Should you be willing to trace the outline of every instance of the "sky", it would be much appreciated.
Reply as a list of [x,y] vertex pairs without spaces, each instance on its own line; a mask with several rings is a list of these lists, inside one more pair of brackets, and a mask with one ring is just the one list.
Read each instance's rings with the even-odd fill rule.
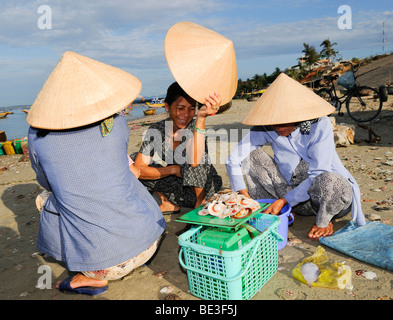
[[[236,52],[238,78],[245,80],[257,74],[271,74],[277,67],[283,70],[298,63],[297,59],[302,55],[303,43],[308,43],[320,51],[320,45],[327,37],[333,43],[343,59],[361,58],[393,51],[393,0],[344,0],[340,1],[300,0],[128,0],[0,0],[0,107],[32,104],[43,85],[65,51],[72,51],[120,68],[139,78],[142,83],[141,95],[147,97],[165,94],[168,86],[174,81],[165,59],[164,42],[167,31],[176,23],[184,21],[194,22],[219,33],[232,41]],[[385,45],[383,48],[383,29],[385,33]]]

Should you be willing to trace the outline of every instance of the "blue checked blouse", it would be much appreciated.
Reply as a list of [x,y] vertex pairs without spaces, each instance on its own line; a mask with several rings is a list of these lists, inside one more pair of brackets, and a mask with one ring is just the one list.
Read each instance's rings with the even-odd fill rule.
[[92,271],[104,269],[125,262],[147,249],[164,232],[165,224],[161,211],[153,198],[146,189],[130,171],[128,164],[127,151],[129,132],[125,118],[117,114],[114,118],[114,125],[109,135],[103,137],[100,130],[100,123],[72,130],[48,131],[41,136],[42,132],[31,127],[28,136],[31,164],[37,175],[37,180],[40,185],[52,193],[42,209],[37,245],[39,250],[65,263],[68,270],[75,271]]

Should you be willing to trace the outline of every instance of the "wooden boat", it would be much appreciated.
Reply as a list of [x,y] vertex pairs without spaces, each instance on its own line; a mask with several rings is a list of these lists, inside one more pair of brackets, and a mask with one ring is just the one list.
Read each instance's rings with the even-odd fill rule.
[[8,114],[13,114],[13,112],[4,112],[0,113],[0,119],[3,118],[7,117]]
[[156,108],[160,108],[165,106],[165,103],[158,103],[146,102],[146,103],[149,107]]
[[162,97],[161,99],[157,97],[154,97],[150,102],[146,101],[146,104],[150,107],[157,108],[164,107],[165,105],[164,99]]
[[27,115],[29,111],[25,109],[22,109],[22,111],[26,113]]
[[156,113],[156,109],[152,108],[150,108],[148,109],[143,111],[145,115],[154,115]]

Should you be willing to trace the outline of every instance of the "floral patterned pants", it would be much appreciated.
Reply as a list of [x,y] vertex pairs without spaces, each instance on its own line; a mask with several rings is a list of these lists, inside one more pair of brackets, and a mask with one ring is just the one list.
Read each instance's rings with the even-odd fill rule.
[[[295,214],[308,216],[311,215],[316,215],[316,225],[320,227],[326,227],[332,219],[343,217],[350,212],[352,203],[353,193],[350,183],[342,176],[338,174],[330,172],[324,172],[313,179],[312,184],[308,191],[310,200],[301,203],[293,207],[292,210]],[[248,168],[245,174],[249,195],[255,199],[278,199],[283,197],[307,178],[307,172],[309,165],[306,161],[301,160],[293,174],[289,184],[285,180],[274,161],[266,152],[260,148],[253,151],[243,162],[242,167]]]
[[110,267],[106,269],[94,271],[86,271],[80,272],[89,278],[103,280],[116,280],[122,278],[128,274],[134,269],[142,265],[148,261],[152,257],[156,250],[158,246],[160,239],[157,239],[150,247],[138,255],[131,259],[125,262],[115,266]]

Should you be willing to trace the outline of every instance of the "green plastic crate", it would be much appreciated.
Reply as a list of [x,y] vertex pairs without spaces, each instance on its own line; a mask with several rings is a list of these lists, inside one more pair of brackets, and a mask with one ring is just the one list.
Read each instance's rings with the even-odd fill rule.
[[204,226],[195,227],[180,235],[178,241],[180,246],[179,261],[182,267],[187,270],[188,280],[191,294],[206,300],[249,300],[267,283],[277,270],[278,264],[278,255],[277,244],[278,238],[281,238],[277,231],[279,223],[279,216],[264,214],[259,214],[251,219],[250,223],[262,232],[239,250],[229,251],[225,251],[205,246],[197,243],[198,236],[205,230]]

